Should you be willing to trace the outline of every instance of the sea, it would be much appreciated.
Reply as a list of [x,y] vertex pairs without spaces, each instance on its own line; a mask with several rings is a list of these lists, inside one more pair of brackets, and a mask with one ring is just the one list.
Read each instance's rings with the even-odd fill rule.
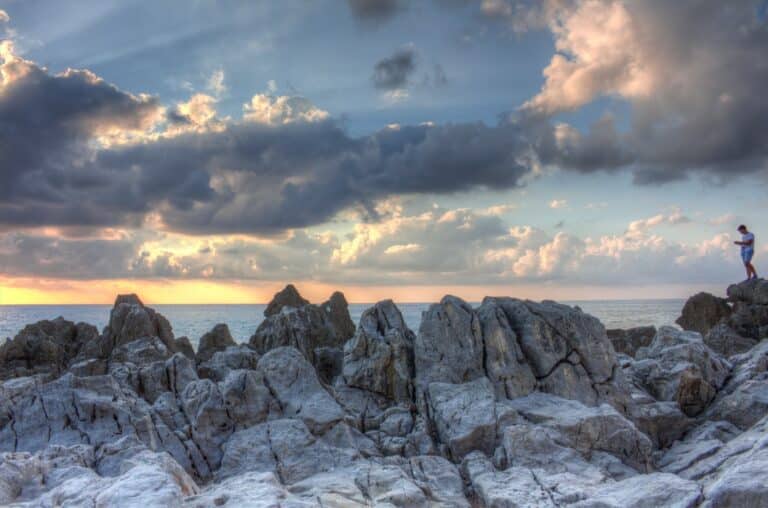
[[[187,336],[195,347],[200,337],[219,323],[227,323],[234,340],[246,343],[263,319],[265,304],[208,304],[204,305],[150,305],[170,321],[176,337]],[[584,311],[597,317],[608,328],[627,328],[649,325],[659,326],[672,325],[680,314],[685,301],[681,299],[659,299],[655,300],[599,300],[562,302],[569,305],[578,306]],[[70,321],[91,323],[101,331],[108,321],[111,305],[0,305],[0,341],[7,337],[14,337],[25,325],[46,319],[54,319],[60,316]],[[398,305],[408,326],[414,331],[418,331],[423,313],[432,303],[403,303]],[[350,313],[353,321],[357,323],[362,313],[373,304],[350,304]]]

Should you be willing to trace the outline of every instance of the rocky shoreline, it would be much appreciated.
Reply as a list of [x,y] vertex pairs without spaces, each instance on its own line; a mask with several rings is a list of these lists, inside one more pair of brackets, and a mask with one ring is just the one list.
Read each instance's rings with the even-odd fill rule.
[[335,292],[324,304],[311,304],[291,285],[276,295],[248,344],[236,344],[224,323],[202,336],[196,352],[186,337],[176,338],[168,321],[133,295],[118,296],[105,329],[59,319],[30,324],[0,347],[0,506],[394,506],[763,507],[768,499],[768,281],[758,280],[728,287],[728,300],[702,293],[688,300],[676,327],[606,330],[596,318],[567,305],[488,296],[477,308],[449,295],[425,311],[418,331],[409,330],[394,302],[382,301],[364,312],[357,327],[351,320],[343,294]]

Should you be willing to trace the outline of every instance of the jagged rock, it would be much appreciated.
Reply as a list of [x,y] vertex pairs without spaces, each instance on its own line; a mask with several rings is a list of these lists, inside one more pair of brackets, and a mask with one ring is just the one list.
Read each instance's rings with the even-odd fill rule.
[[264,316],[267,317],[280,313],[283,307],[299,308],[311,303],[302,297],[296,288],[292,284],[288,284],[284,289],[276,293],[273,298],[269,303],[264,311]]
[[705,292],[701,292],[689,298],[686,302],[682,310],[682,314],[675,322],[685,330],[696,331],[705,336],[710,329],[720,322],[729,318],[732,311],[726,300]]
[[199,490],[193,479],[167,454],[150,452],[146,448],[121,462],[118,473],[110,477],[101,476],[94,469],[93,448],[80,446],[76,447],[51,447],[37,454],[19,453],[0,455],[0,504],[19,506],[170,506],[179,505],[184,497],[196,494]]
[[175,339],[176,351],[183,354],[187,357],[194,360],[195,358],[195,352],[193,347],[187,336],[183,336]]
[[143,365],[159,361],[163,361],[170,357],[172,353],[163,341],[156,337],[152,336],[148,336],[139,338],[116,347],[112,352],[109,360],[114,363],[131,363],[137,366]]
[[[690,415],[696,415],[712,401],[717,391],[722,387],[730,372],[731,366],[728,362],[706,346],[700,334],[696,332],[684,332],[671,327],[661,327],[650,347],[638,349],[636,361],[630,364],[631,377],[641,386],[657,399],[664,401],[678,400],[682,411]],[[683,376],[685,383],[681,384]]]
[[272,349],[259,360],[258,367],[263,373],[266,385],[280,405],[283,414],[287,417],[293,417],[301,419],[314,434],[322,434],[337,422],[344,418],[344,412],[334,398],[321,385],[311,365],[306,361],[298,350],[288,347]]
[[701,498],[701,487],[694,482],[684,480],[672,474],[658,473],[653,473],[647,475],[637,476],[613,483],[606,483],[599,488],[586,500],[573,504],[574,508],[642,508],[667,507],[692,508],[696,506]]
[[758,342],[751,338],[741,336],[726,323],[719,323],[710,329],[704,338],[705,344],[719,354],[728,357],[749,351]]
[[348,308],[348,303],[343,293],[336,291],[331,296],[328,301],[324,302],[321,306],[328,316],[334,327],[337,333],[342,339],[346,341],[354,335],[356,328],[350,316]]
[[519,508],[526,507],[557,507],[550,493],[544,489],[531,469],[519,467],[511,467],[503,471],[496,471],[490,461],[481,452],[472,452],[463,463],[463,468],[479,500],[481,506]]
[[241,345],[231,346],[221,351],[214,352],[210,359],[198,365],[198,373],[201,378],[209,378],[215,381],[222,381],[226,378],[230,371],[243,369],[250,370],[256,369],[258,364],[259,356],[252,348],[242,343]]
[[413,344],[415,336],[407,326],[400,312],[390,299],[379,303],[362,313],[360,324],[353,338],[344,345],[343,377],[347,385],[376,393],[398,402],[410,402],[413,398],[413,387],[412,382],[414,375]]
[[199,341],[198,346],[198,350],[195,358],[198,364],[208,361],[217,352],[223,351],[229,347],[237,345],[230,333],[228,326],[225,324],[216,324],[213,329],[202,336]]
[[733,302],[743,302],[751,304],[764,305],[768,305],[768,281],[764,279],[755,279],[731,285],[727,289],[727,295],[729,300]]
[[[596,484],[606,481],[610,477],[608,471],[589,462],[583,455],[572,448],[557,443],[563,441],[562,437],[556,431],[552,429],[520,422],[506,427],[502,432],[501,443],[494,456],[501,469],[512,467],[523,467],[545,471],[549,475],[575,475],[585,482]],[[623,473],[629,471],[629,475],[637,475],[636,471],[619,463],[622,467]]]
[[410,475],[418,486],[427,496],[433,505],[448,506],[455,508],[469,508],[469,504],[464,495],[464,483],[457,466],[440,456],[418,456],[410,458],[408,463]]
[[727,383],[720,392],[705,414],[708,419],[715,420],[725,420],[744,430],[748,429],[768,413],[768,340],[764,340],[746,353],[731,357],[733,368]]
[[234,430],[234,423],[229,414],[222,394],[217,384],[207,379],[192,381],[185,387],[180,399],[180,406],[190,425],[190,431],[191,437],[201,452],[207,465],[211,471],[218,469],[222,456],[222,446],[229,438]]
[[685,414],[691,417],[699,415],[715,397],[717,392],[716,388],[705,379],[697,367],[689,367],[682,372],[679,378],[676,399],[678,405]]
[[469,304],[456,297],[446,296],[437,304],[432,305],[423,314],[420,328],[414,344],[416,380],[422,391],[432,382],[459,383],[471,381],[484,376],[482,361],[483,351],[482,331],[476,314]]
[[764,338],[768,337],[768,306],[764,305],[750,304],[742,302],[736,302],[734,305],[734,310],[727,324],[735,333],[743,337],[758,341]]
[[493,299],[486,299],[477,311],[478,316],[481,326],[484,348],[484,367],[488,377],[494,385],[498,395],[509,398],[513,398],[529,394],[536,388],[537,380],[518,342],[518,338],[509,319],[502,306],[498,305],[497,300]]
[[649,346],[657,332],[656,326],[643,326],[627,329],[608,329],[606,332],[609,339],[613,345],[616,352],[628,355],[634,357],[638,348]]
[[227,413],[233,422],[235,431],[246,428],[264,422],[271,416],[280,415],[280,408],[278,401],[274,399],[265,384],[263,375],[260,371],[248,370],[232,370],[219,385]]
[[98,332],[95,327],[82,323],[75,324],[60,317],[52,321],[46,320],[27,326],[23,329],[11,340],[4,342],[0,347],[0,380],[16,377],[20,377],[44,373],[56,376],[60,375],[73,361],[84,345],[98,337]]
[[586,406],[575,400],[569,400],[542,393],[534,393],[528,396],[507,402],[508,406],[512,407],[530,422],[556,430],[562,438],[562,444],[578,451],[588,457],[595,452],[604,452],[615,456],[638,471],[648,471],[651,461],[652,444],[649,438],[642,433],[628,420],[607,404],[595,407]]
[[629,406],[627,417],[643,432],[652,440],[657,448],[667,448],[675,441],[683,437],[694,424],[694,420],[690,418],[679,409],[677,402],[657,401],[643,392],[642,395],[633,394],[632,402]]
[[[333,322],[328,314],[319,306],[308,304],[299,308],[283,307],[278,314],[273,314],[263,321],[249,341],[250,345],[260,354],[264,354],[273,349],[288,346],[298,349],[309,362],[313,364],[322,376],[324,382],[330,383],[340,372],[340,362],[327,361],[334,356],[330,353],[329,348],[338,350],[340,354],[346,338],[338,333]],[[338,370],[328,371],[329,366]]]
[[446,444],[453,459],[459,460],[471,451],[479,450],[491,455],[495,447],[496,437],[496,405],[493,387],[488,379],[483,377],[475,381],[461,384],[433,383],[429,385],[427,399],[440,441]]
[[137,339],[151,337],[158,337],[170,352],[176,352],[176,345],[171,326],[165,317],[143,304],[136,294],[119,295],[111,312],[109,323],[104,331],[103,339],[106,344],[107,354],[114,348],[127,344]]
[[291,484],[308,478],[318,473],[352,465],[355,460],[362,457],[357,450],[350,448],[338,448],[330,445],[322,439],[315,437],[301,420],[291,419],[281,419],[267,422],[236,432],[226,444],[219,477],[226,478],[250,471],[271,471],[276,473],[281,482]]
[[290,494],[282,485],[274,473],[270,472],[251,472],[232,477],[211,486],[197,495],[189,497],[184,501],[184,506],[191,508],[208,508],[212,506],[231,508],[281,507],[294,508],[309,508],[317,504],[310,501],[304,502],[299,498]]

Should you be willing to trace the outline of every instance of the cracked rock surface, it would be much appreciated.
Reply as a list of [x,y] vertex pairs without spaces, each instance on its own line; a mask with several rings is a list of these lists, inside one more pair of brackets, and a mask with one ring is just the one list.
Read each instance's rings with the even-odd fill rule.
[[169,322],[134,295],[118,296],[105,331],[59,319],[29,325],[0,347],[0,506],[220,506],[585,507],[707,507],[768,506],[768,342],[763,334],[763,307],[768,308],[768,283],[760,281],[729,288],[730,302],[698,295],[680,323],[699,332],[668,327],[606,332],[600,321],[573,306],[508,298],[487,298],[477,307],[450,295],[426,310],[418,333],[409,330],[393,301],[380,302],[364,312],[357,327],[350,321],[345,298],[339,292],[320,305],[309,304],[292,285],[277,295],[249,344],[236,344],[223,323],[205,335],[195,353],[185,338],[175,339]]

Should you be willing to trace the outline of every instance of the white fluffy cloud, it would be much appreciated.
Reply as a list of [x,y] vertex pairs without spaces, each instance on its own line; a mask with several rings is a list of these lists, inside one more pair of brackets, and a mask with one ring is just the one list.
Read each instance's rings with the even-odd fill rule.
[[282,125],[297,122],[317,122],[329,119],[329,113],[317,107],[310,101],[302,97],[292,96],[276,96],[264,94],[258,94],[253,96],[249,103],[245,104],[243,118],[247,121],[271,125]]

